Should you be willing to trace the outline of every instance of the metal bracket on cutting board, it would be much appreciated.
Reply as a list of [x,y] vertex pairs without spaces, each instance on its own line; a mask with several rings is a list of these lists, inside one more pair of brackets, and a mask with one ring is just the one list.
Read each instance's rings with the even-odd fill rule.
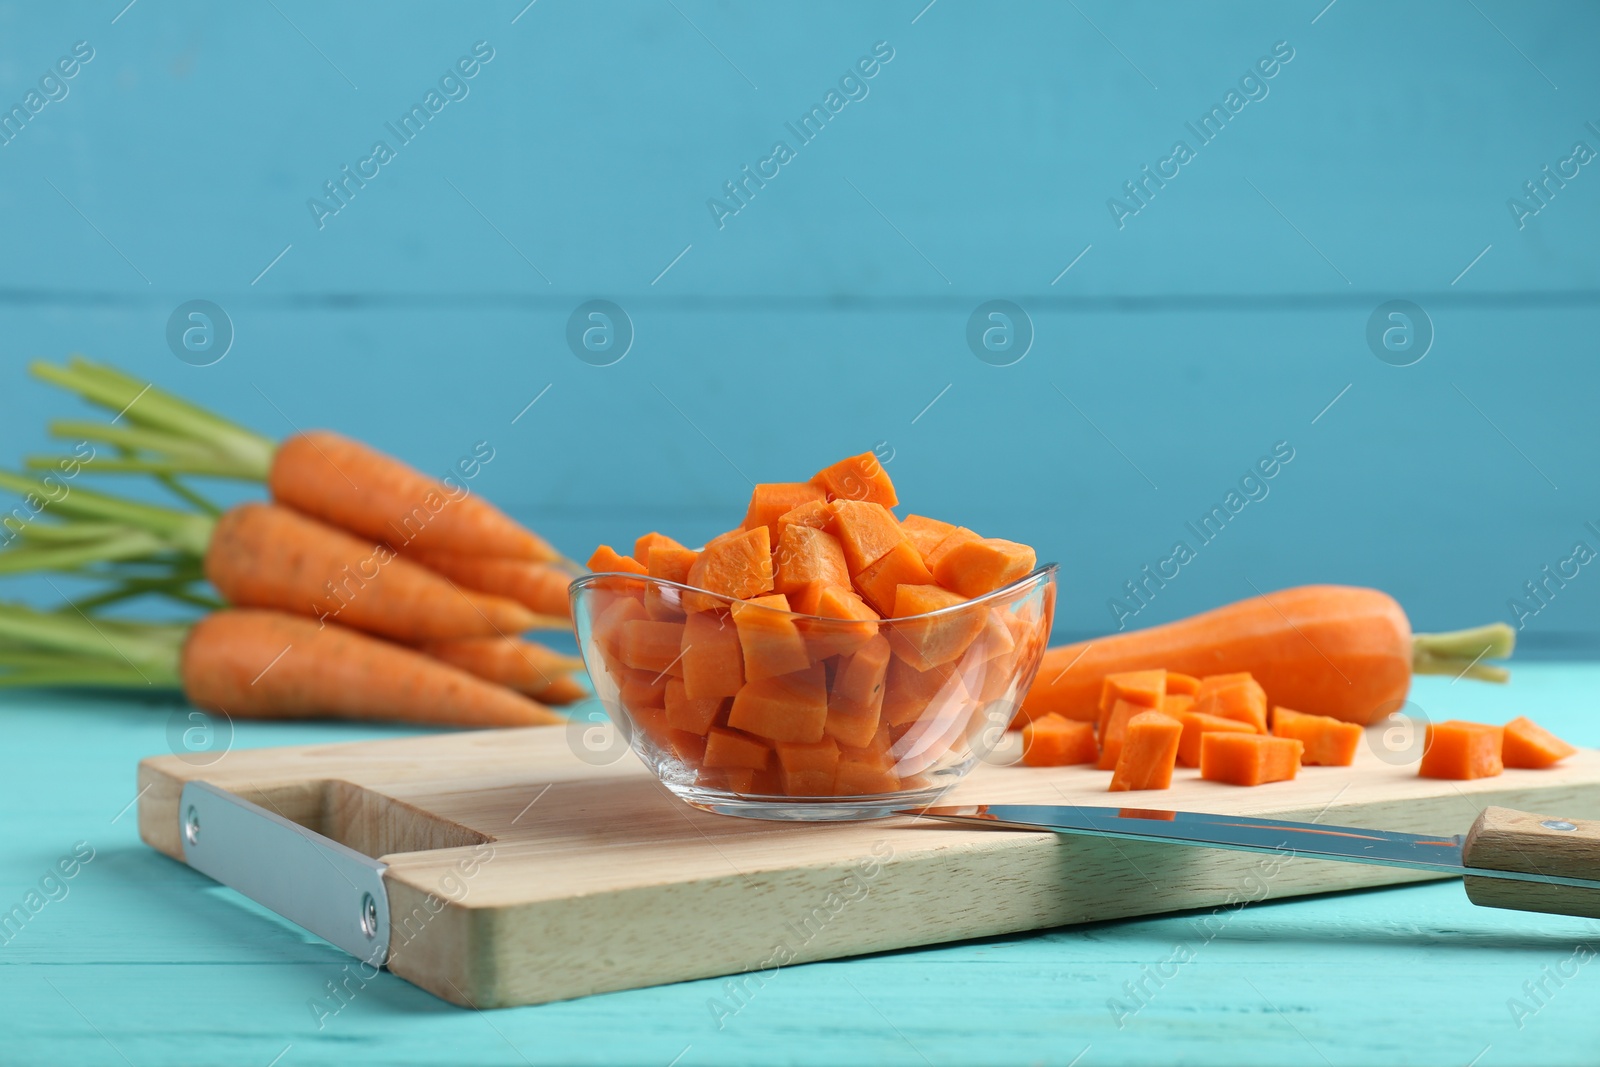
[[387,960],[390,927],[387,896],[383,880],[387,865],[231,793],[199,780],[184,784],[179,805],[180,834],[185,863],[377,968]]

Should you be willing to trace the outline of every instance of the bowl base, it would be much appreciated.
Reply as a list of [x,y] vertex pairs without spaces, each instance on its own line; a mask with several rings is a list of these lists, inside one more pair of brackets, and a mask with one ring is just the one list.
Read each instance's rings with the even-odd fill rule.
[[800,797],[739,794],[701,787],[667,784],[672,793],[693,806],[712,813],[743,818],[773,821],[818,822],[859,821],[892,817],[899,811],[939,802],[954,782],[948,784],[889,793],[836,797]]

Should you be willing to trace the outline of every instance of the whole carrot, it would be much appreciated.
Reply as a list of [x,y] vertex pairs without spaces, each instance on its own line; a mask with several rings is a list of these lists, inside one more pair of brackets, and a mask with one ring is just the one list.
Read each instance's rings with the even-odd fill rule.
[[452,487],[366,445],[328,431],[309,431],[292,436],[279,444],[267,479],[273,499],[338,527],[391,544],[400,551],[437,551],[544,561],[561,558],[549,544],[467,489],[463,483]]
[[571,611],[568,587],[574,576],[555,564],[514,559],[486,557],[449,552],[427,552],[414,555],[417,562],[469,589],[510,598],[538,614],[570,619]]
[[205,575],[229,603],[237,607],[274,609],[308,615],[408,643],[514,634],[538,624],[539,619],[521,605],[504,598],[463,590],[423,567],[396,555],[387,545],[368,542],[283,507],[249,502],[229,510],[217,520],[204,560]]
[[542,645],[514,638],[474,638],[425,644],[419,651],[482,678],[516,690],[548,704],[563,705],[574,703],[591,695],[587,689],[570,676],[572,672],[583,669],[583,661],[574,657],[564,656]]
[[411,650],[340,626],[274,611],[226,610],[208,616],[194,626],[180,653],[179,672],[187,698],[194,704],[239,718],[302,718],[325,717],[446,724],[467,727],[499,727],[541,725],[567,721],[561,716],[529,698]]

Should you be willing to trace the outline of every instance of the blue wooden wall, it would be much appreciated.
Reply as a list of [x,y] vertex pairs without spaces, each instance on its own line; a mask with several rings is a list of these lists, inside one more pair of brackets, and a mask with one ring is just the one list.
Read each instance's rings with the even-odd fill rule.
[[[791,5],[671,0],[454,4],[97,2],[0,5],[0,108],[21,107],[0,145],[0,456],[35,448],[57,399],[22,376],[27,359],[78,352],[114,361],[273,434],[331,425],[440,471],[480,439],[497,449],[481,489],[575,554],[655,527],[693,541],[741,515],[748,480],[787,480],[880,442],[910,507],[1035,545],[1064,565],[1058,636],[1112,629],[1109,600],[1184,539],[1197,553],[1127,625],[1165,620],[1261,589],[1321,580],[1379,585],[1400,597],[1421,629],[1509,619],[1526,582],[1600,538],[1596,339],[1600,326],[1600,169],[1573,146],[1600,151],[1600,9],[1576,2],[1017,3],[909,0]],[[1524,649],[1566,656],[1600,649],[1600,577],[1581,569],[1525,622]],[[225,359],[199,368],[168,350],[167,318],[195,298],[220,304],[236,332]],[[593,298],[624,308],[635,337],[622,360],[579,359],[567,342],[568,317]],[[1397,299],[1422,307],[1434,337],[1420,362],[1377,358],[1366,337],[1375,308]],[[968,318],[991,299],[1022,307],[1034,335],[1024,359],[979,358],[967,344]],[[1294,454],[1208,545],[1187,530],[1277,446]],[[772,159],[780,139],[791,153],[741,205],[723,187]],[[323,188],[347,166],[370,175],[335,202]],[[407,143],[388,129],[417,104],[429,118]],[[788,128],[817,105],[829,118],[807,143]],[[1133,201],[1123,186],[1165,166],[1168,178]],[[1189,129],[1219,106],[1208,143]]]

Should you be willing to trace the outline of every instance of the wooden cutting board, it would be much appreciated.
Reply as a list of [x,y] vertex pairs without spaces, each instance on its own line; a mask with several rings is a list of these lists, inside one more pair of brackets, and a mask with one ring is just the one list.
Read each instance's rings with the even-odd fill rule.
[[[906,818],[851,824],[780,824],[705,814],[670,796],[629,752],[604,767],[575,757],[566,727],[539,727],[321,746],[233,751],[211,766],[197,767],[171,755],[140,763],[139,831],[147,844],[182,860],[179,793],[191,779],[209,782],[390,865],[383,876],[391,919],[390,970],[445,999],[476,1008],[528,1004],[674,981],[751,972],[738,981],[746,996],[782,965],[996,934],[1184,909],[1231,908],[1240,902],[1419,880],[1427,875],[1379,867],[1038,833],[970,830]],[[1305,768],[1297,781],[1249,789],[1217,785],[1181,768],[1171,790],[1108,795],[1109,771],[979,766],[947,802],[1069,803],[1239,813],[1424,833],[1463,834],[1483,807],[1491,804],[1568,817],[1600,818],[1600,752],[1585,749],[1557,768],[1468,782],[1419,780],[1413,767],[1389,765],[1364,746],[1351,768]]]

